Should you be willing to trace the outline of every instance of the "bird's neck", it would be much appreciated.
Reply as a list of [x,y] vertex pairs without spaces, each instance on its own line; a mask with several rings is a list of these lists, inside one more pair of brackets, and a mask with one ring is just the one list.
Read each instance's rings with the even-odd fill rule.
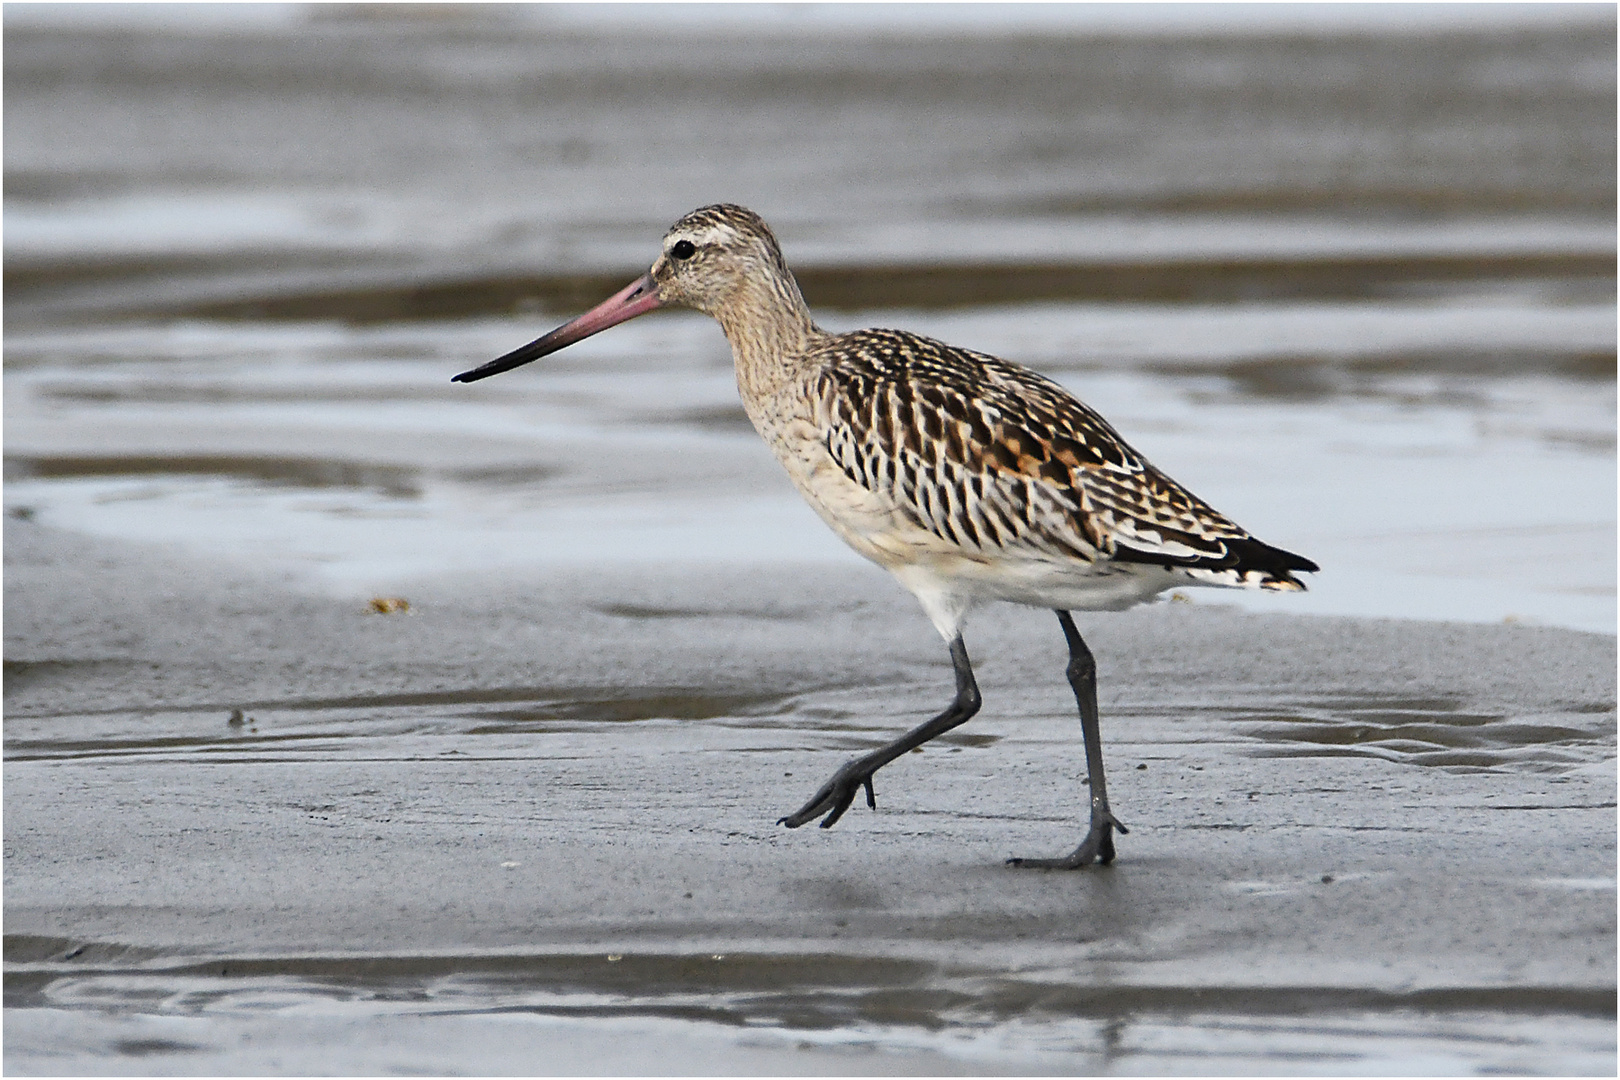
[[740,389],[745,397],[762,400],[795,378],[802,365],[802,358],[813,341],[824,334],[813,321],[795,281],[790,276],[749,282],[714,313],[731,345]]

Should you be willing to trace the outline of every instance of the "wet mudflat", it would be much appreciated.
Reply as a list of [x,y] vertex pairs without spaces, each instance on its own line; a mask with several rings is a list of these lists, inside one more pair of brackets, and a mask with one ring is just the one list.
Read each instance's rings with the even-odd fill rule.
[[[5,1066],[8,1073],[1613,1073],[1615,1066],[1615,407],[1613,11],[1598,8],[1334,9],[1361,25],[1301,26],[1294,8],[1224,12],[1221,23],[1096,24],[1081,8],[949,9],[957,22],[826,23],[818,8],[639,9],[636,26],[608,8],[190,8],[187,15],[6,7]],[[772,221],[824,327],[899,326],[1038,367],[1096,406],[1153,462],[1264,538],[1323,564],[1302,597],[1189,592],[1164,605],[1080,622],[1099,659],[1111,795],[1130,829],[1114,867],[1072,874],[1013,872],[1003,860],[1072,848],[1087,799],[1056,621],[1043,611],[987,610],[968,626],[986,709],[973,723],[879,773],[877,813],[858,806],[832,831],[776,827],[839,763],[939,709],[952,686],[945,651],[909,596],[843,549],[792,492],[739,410],[726,345],[712,322],[679,311],[650,316],[499,381],[452,387],[449,376],[524,342],[640,274],[670,220],[720,198],[746,202]]]
[[397,615],[15,520],[7,522],[7,1067],[14,1072],[388,1071],[1200,1072],[1604,1072],[1614,1062],[1614,639],[1551,628],[1282,617],[1176,603],[1082,622],[1100,659],[1112,797],[1131,829],[1115,865],[1072,874],[1013,871],[1006,856],[1057,853],[1077,842],[1085,803],[1082,756],[1054,620],[1040,612],[986,612],[970,638],[988,704],[968,727],[879,773],[877,813],[857,806],[833,831],[776,827],[837,765],[941,705],[950,670],[932,628],[880,574],[811,565],[750,572],[669,566],[605,577],[570,574],[425,582]]

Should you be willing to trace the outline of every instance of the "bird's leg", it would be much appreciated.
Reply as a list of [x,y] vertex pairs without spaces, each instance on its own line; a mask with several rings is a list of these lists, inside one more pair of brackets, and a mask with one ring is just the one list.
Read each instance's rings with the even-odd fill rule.
[[1084,867],[1096,861],[1106,865],[1116,856],[1111,833],[1116,829],[1123,835],[1129,832],[1114,816],[1108,804],[1100,739],[1097,702],[1095,661],[1068,612],[1059,610],[1057,614],[1070,650],[1067,676],[1075,695],[1080,715],[1087,762],[1091,808],[1090,829],[1079,847],[1067,857],[1052,859],[1013,858],[1008,860],[1011,865],[1028,868],[1073,869]]
[[875,809],[875,795],[871,778],[879,768],[940,734],[958,726],[973,717],[980,708],[981,698],[962,639],[959,634],[949,645],[956,678],[956,697],[950,706],[937,716],[884,747],[849,761],[834,774],[798,812],[780,819],[778,823],[794,829],[825,813],[819,827],[829,828],[837,822],[851,804],[857,791],[864,787],[868,806]]

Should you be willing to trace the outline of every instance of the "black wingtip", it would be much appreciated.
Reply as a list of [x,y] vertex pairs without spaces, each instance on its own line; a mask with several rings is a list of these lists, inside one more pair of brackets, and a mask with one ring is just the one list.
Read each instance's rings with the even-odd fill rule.
[[1243,571],[1265,571],[1281,575],[1291,572],[1318,572],[1320,568],[1314,561],[1294,553],[1275,547],[1251,537],[1238,540],[1225,540],[1229,551],[1236,557],[1236,569]]
[[1216,570],[1234,570],[1240,573],[1260,572],[1274,575],[1286,581],[1290,572],[1319,572],[1319,567],[1315,562],[1297,554],[1272,546],[1252,537],[1222,538],[1219,542],[1225,549],[1224,555],[1174,555],[1139,550],[1125,543],[1117,543],[1112,556],[1115,561]]

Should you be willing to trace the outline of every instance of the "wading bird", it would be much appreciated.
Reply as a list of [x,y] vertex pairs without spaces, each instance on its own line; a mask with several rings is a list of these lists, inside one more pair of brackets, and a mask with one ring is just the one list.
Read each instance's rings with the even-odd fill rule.
[[1101,416],[1054,382],[1019,365],[903,331],[872,329],[832,335],[817,327],[771,231],[759,216],[737,205],[699,208],[674,223],[651,270],[596,307],[545,336],[453,380],[471,382],[510,370],[655,308],[684,305],[717,319],[732,347],[740,396],[748,416],[810,506],[851,548],[889,571],[914,594],[948,645],[956,680],[956,698],[946,710],[887,745],[845,763],[800,809],[779,821],[793,829],[821,816],[822,829],[836,824],[860,790],[875,810],[874,774],[881,766],[972,718],[982,703],[961,633],[973,606],[995,600],[1054,609],[1070,649],[1067,677],[1077,700],[1086,754],[1091,810],[1089,829],[1078,847],[1064,858],[1008,860],[1022,866],[1068,870],[1114,859],[1113,831],[1127,832],[1108,805],[1098,722],[1095,662],[1069,611],[1123,609],[1177,586],[1200,585],[1302,592],[1294,571],[1317,571],[1316,563],[1255,539],[1148,463]]

